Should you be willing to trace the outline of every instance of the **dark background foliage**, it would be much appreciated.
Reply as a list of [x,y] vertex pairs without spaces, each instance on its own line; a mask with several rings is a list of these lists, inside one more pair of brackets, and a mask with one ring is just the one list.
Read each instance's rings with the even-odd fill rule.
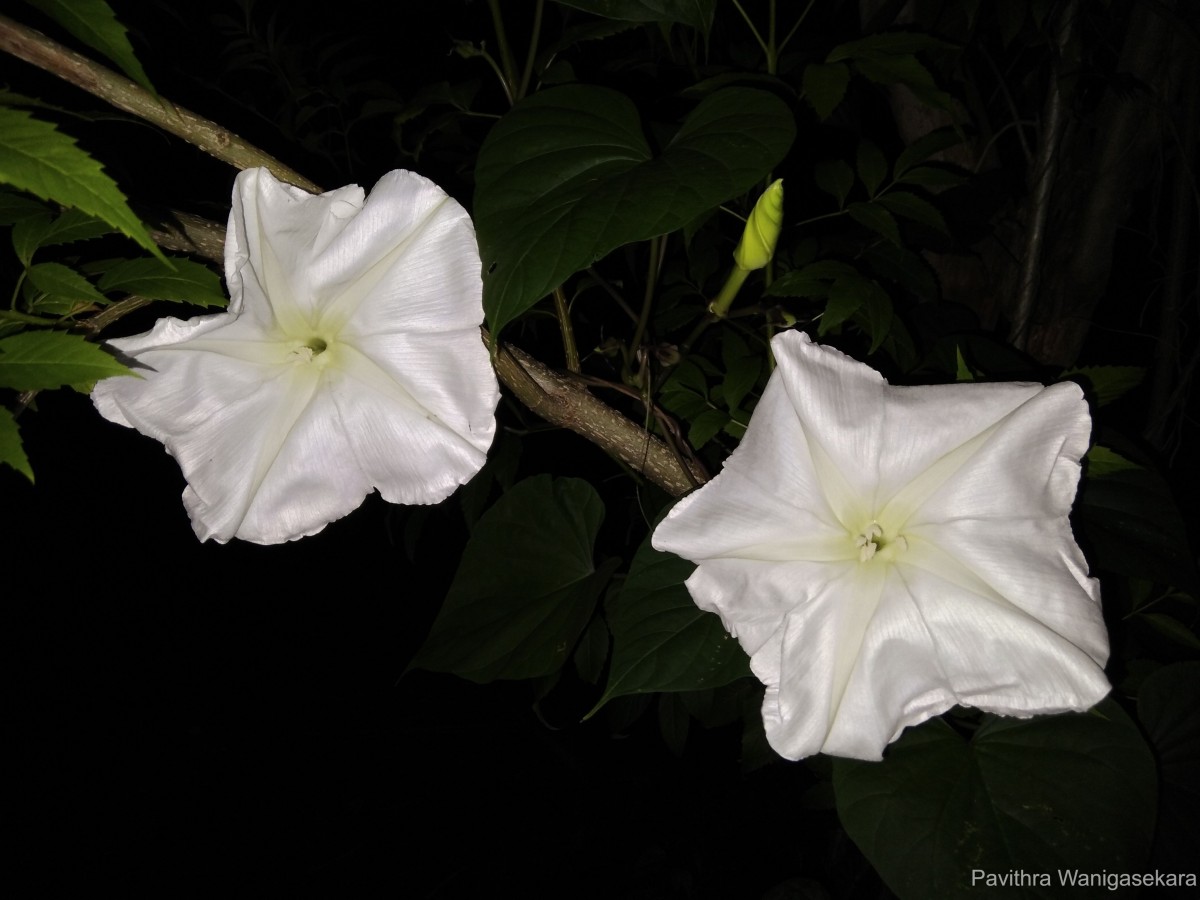
[[[581,724],[600,691],[569,671],[556,680],[478,684],[408,668],[434,622],[472,524],[457,501],[428,511],[391,508],[376,498],[314,538],[280,547],[197,544],[179,499],[183,476],[157,443],[98,418],[84,394],[44,393],[20,425],[38,484],[0,468],[7,561],[18,835],[12,853],[42,885],[178,893],[465,896],[868,898],[892,896],[837,823],[827,763],[773,764],[738,721],[706,728],[657,697],[625,697]],[[970,112],[973,154],[952,159],[977,175],[938,198],[948,232],[905,226],[906,246],[924,251],[937,287],[925,298],[910,284],[897,289],[921,365],[903,366],[894,353],[871,361],[899,379],[953,378],[953,335],[977,367],[998,378],[1092,363],[1147,367],[1147,380],[1108,408],[1105,425],[1130,436],[1129,452],[1158,466],[1177,500],[1195,497],[1195,419],[1187,405],[1196,352],[1195,236],[1194,127],[1162,140],[1117,141],[1155,113],[1154,51],[1173,27],[1193,62],[1166,75],[1183,122],[1196,118],[1196,19],[1171,3],[1096,3],[1057,52],[1059,2],[985,4],[968,30],[949,4],[821,3],[778,65],[782,81],[797,86],[804,66],[841,42],[897,25],[937,35],[971,52],[928,54],[934,76]],[[397,4],[347,0],[336,3],[113,4],[160,93],[220,122],[326,187],[372,181],[393,167],[417,168],[471,208],[477,150],[507,101],[487,65],[455,41],[494,42],[484,2]],[[0,81],[58,106],[93,114],[63,121],[134,199],[224,220],[233,170],[5,56]],[[649,120],[668,121],[693,105],[679,93],[719,69],[754,71],[760,52],[729,4],[721,5],[704,48],[656,26],[610,26],[611,36],[565,47],[558,58],[577,78],[623,90]],[[596,557],[629,560],[667,496],[628,477],[598,449],[504,401],[500,420],[519,456],[509,480],[544,472],[589,480],[608,508]],[[864,135],[893,160],[920,127],[920,106],[859,77],[827,122],[791,95],[801,136],[778,172],[788,181],[788,226],[831,208],[811,174],[822,159],[852,159]],[[1005,340],[1029,208],[1047,83],[1066,58],[1071,82],[1042,292],[1059,300],[1028,356],[1012,354]],[[1113,677],[1124,700],[1157,665],[1196,657],[1194,647],[1144,626],[1115,631]],[[711,285],[726,268],[729,235],[697,229],[697,251],[664,275],[667,286]],[[864,232],[846,220],[792,237],[783,253],[798,266],[815,255],[855,257]],[[630,330],[619,311],[591,303],[577,321],[583,352]],[[510,337],[557,366],[561,352],[552,318],[530,316],[511,326]],[[644,247],[618,250],[598,268],[615,285],[645,270]],[[549,2],[543,32],[548,42],[596,20]],[[1098,197],[1096,161],[1111,146],[1129,154],[1133,169],[1119,169]],[[533,4],[504,3],[510,37],[528,40]],[[598,377],[621,382],[620,361],[594,352],[588,364]],[[847,327],[837,339],[863,356],[872,334]],[[144,330],[161,310],[147,310],[120,323],[122,334]],[[683,339],[668,315],[656,323],[661,346]],[[718,435],[703,458],[714,469],[732,442]],[[1194,603],[1159,607],[1194,628]],[[1107,247],[1104,260],[1075,258],[1073,247]],[[1154,373],[1166,342],[1174,347],[1171,373]],[[1108,242],[1085,233],[1099,216],[1111,230]],[[802,319],[818,307],[812,297],[787,307]],[[1153,32],[1139,51],[1125,36],[1138,27]],[[55,34],[52,24],[21,8],[22,19]],[[1180,502],[1194,539],[1195,511]],[[1121,104],[1147,104],[1132,120]],[[1171,243],[1183,228],[1192,249]],[[761,22],[767,3],[748,3]]]

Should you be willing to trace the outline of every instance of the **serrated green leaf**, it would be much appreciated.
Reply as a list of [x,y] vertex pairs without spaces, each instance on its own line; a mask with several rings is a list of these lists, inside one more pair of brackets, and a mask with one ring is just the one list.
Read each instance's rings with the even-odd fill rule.
[[871,341],[869,353],[874,354],[888,337],[894,320],[893,306],[890,297],[879,286],[872,282],[868,282],[869,287],[865,290],[866,302],[859,310],[856,319]]
[[614,642],[609,678],[604,694],[588,717],[614,698],[629,694],[699,690],[728,684],[749,674],[748,659],[737,642],[726,633],[717,615],[697,609],[683,583],[696,566],[671,554],[655,551],[648,536],[637,552],[621,590],[607,606],[607,618]]
[[25,266],[29,265],[35,252],[44,247],[64,244],[99,237],[112,232],[112,227],[105,222],[78,209],[67,209],[54,219],[47,215],[26,218],[16,224],[12,236],[14,249]]
[[51,227],[53,220],[52,216],[46,211],[40,215],[24,217],[13,226],[11,237],[14,252],[24,267],[28,267],[31,263],[34,254],[40,245],[41,239],[45,232]]
[[40,330],[24,332],[0,339],[0,385],[22,391],[48,389],[67,386],[83,391],[89,390],[96,381],[106,377],[130,374],[130,370],[98,346],[77,335],[54,331]]
[[873,142],[864,139],[859,142],[856,154],[856,164],[859,178],[865,186],[870,197],[874,198],[879,188],[887,177],[888,163],[881,150]]
[[901,191],[892,191],[877,198],[876,202],[882,205],[895,215],[923,224],[943,234],[949,234],[944,218],[935,206],[923,198],[909,192]]
[[902,151],[896,161],[894,168],[895,175],[898,177],[920,163],[924,162],[937,153],[962,143],[965,137],[960,130],[948,127],[936,130],[916,140]]
[[729,365],[723,385],[723,400],[731,413],[737,411],[745,397],[757,382],[763,365],[762,359],[756,356],[745,356],[732,361]]
[[156,93],[137,58],[129,41],[126,30],[117,19],[112,9],[105,0],[24,0],[39,9],[82,42],[101,53],[114,63],[131,79],[152,94]]
[[11,226],[27,218],[44,216],[49,217],[52,210],[46,205],[11,189],[0,188],[0,225]]
[[660,156],[654,157],[644,136],[636,108],[628,98],[610,89],[572,84],[541,91],[517,104],[490,132],[480,152],[476,172],[475,220],[484,268],[484,306],[493,335],[576,272],[620,246],[680,229],[701,213],[753,188],[784,155],[794,136],[794,121],[786,105],[771,93],[732,87],[707,96],[694,110]]
[[851,203],[847,208],[849,215],[858,223],[879,234],[896,246],[902,246],[899,228],[894,218],[888,210],[874,202],[868,203]]
[[835,198],[839,209],[843,207],[846,199],[854,183],[854,170],[844,160],[828,160],[819,162],[814,167],[814,180],[818,187]]
[[715,0],[555,0],[560,4],[607,18],[635,22],[675,22],[685,24],[707,34],[712,24]]
[[105,221],[153,254],[161,258],[161,253],[150,237],[145,227],[129,207],[123,195],[98,162],[76,146],[74,140],[47,123],[33,118],[25,111],[0,107],[0,181],[69,207],[74,207]]
[[865,250],[864,257],[874,274],[884,279],[892,281],[923,299],[936,299],[939,295],[938,281],[927,261],[922,257],[905,248],[886,243],[876,243]]
[[475,682],[540,677],[560,670],[590,618],[598,597],[616,565],[616,560],[598,568],[593,563],[593,545],[604,514],[604,504],[587,481],[539,475],[518,483],[481,516],[469,538],[449,593],[426,641],[411,665],[415,668],[452,673]]
[[222,290],[220,279],[211,269],[190,259],[171,256],[170,261],[174,267],[173,271],[155,258],[140,258],[121,261],[106,270],[96,285],[104,292],[118,291],[158,300],[184,302],[207,307],[224,307],[229,302]]
[[827,295],[832,281],[843,278],[862,278],[857,268],[838,260],[820,260],[788,273],[775,280],[765,294],[771,296],[814,297],[823,297]]
[[691,420],[688,432],[688,441],[694,449],[699,450],[721,431],[729,420],[729,415],[721,410],[707,408]]
[[974,382],[975,376],[966,362],[960,347],[956,345],[955,349],[956,357],[956,381],[960,383],[967,382]]
[[18,428],[15,418],[8,409],[0,407],[0,464],[5,464],[22,474],[33,484],[34,480],[33,471],[23,447]]
[[1078,375],[1097,404],[1103,406],[1121,397],[1139,385],[1144,379],[1147,370],[1143,367],[1129,366],[1090,366],[1069,368],[1061,374],[1060,379],[1068,379]]
[[[915,94],[918,89],[936,89],[933,76],[915,56],[898,55],[894,56],[864,57],[856,59],[853,64],[858,73],[872,82],[883,85],[904,84],[913,89]],[[918,95],[918,99],[925,99]]]
[[31,266],[27,271],[28,281],[39,291],[50,297],[93,305],[105,305],[108,301],[87,279],[73,269],[58,263],[41,263]]
[[843,63],[810,63],[805,69],[802,81],[803,94],[815,110],[819,119],[823,121],[829,117],[841,102],[845,95],[850,79],[850,69]]
[[1045,873],[1051,885],[1023,884],[1018,895],[1028,898],[1064,897],[1060,872],[1141,872],[1146,863],[1154,830],[1157,787],[1154,758],[1138,730],[1113,700],[1105,700],[1091,712],[1022,719],[990,716],[968,741],[939,718],[907,731],[879,763],[834,759],[834,781],[839,817],[845,829],[899,900],[978,898],[985,885],[972,882],[972,873]]
[[828,302],[819,324],[819,334],[824,335],[852,317],[867,302],[866,279],[847,277],[836,281],[830,286]]
[[883,32],[838,45],[826,57],[826,62],[892,55],[910,55],[924,50],[953,47],[955,45],[929,35],[912,32]]

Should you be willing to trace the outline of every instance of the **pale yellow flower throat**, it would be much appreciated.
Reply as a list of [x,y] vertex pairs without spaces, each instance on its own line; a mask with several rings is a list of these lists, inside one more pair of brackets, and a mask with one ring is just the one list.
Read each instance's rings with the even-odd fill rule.
[[873,521],[854,538],[855,546],[859,548],[859,562],[866,562],[878,558],[889,562],[894,560],[897,554],[908,549],[907,539],[901,534],[896,534],[893,538],[886,535],[882,526],[877,521]]

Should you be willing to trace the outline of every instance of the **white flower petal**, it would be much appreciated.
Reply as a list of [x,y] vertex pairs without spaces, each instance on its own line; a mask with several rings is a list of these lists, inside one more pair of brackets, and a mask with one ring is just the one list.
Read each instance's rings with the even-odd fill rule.
[[383,176],[372,191],[361,214],[353,220],[342,235],[313,261],[314,289],[330,301],[322,319],[348,323],[347,337],[398,333],[428,333],[476,328],[483,322],[481,265],[462,265],[464,258],[478,259],[477,243],[472,223],[466,211],[434,183],[412,172],[396,171]]
[[[776,377],[769,382],[757,406],[754,429],[749,430],[724,467],[704,490],[697,491],[677,503],[652,535],[653,547],[695,560],[732,556],[744,558],[826,559],[831,543],[845,532],[838,515],[827,499],[834,476],[823,478],[809,450],[808,434],[796,414],[782,380]],[[807,552],[796,549],[801,542],[810,548]],[[788,453],[780,454],[779,447],[788,447]]]
[[241,172],[236,179],[225,249],[226,280],[231,295],[230,314],[246,313],[265,331],[280,327],[290,332],[313,325],[325,299],[314,292],[311,260],[339,235],[362,209],[364,193],[360,186],[351,185],[316,196],[281,182],[262,167]]
[[341,427],[328,419],[329,405],[319,394],[319,373],[309,367],[256,364],[217,353],[189,349],[185,346],[142,353],[138,360],[154,369],[145,380],[123,377],[103,380],[92,394],[100,413],[161,441],[179,463],[189,485],[183,497],[198,537],[225,542],[235,536],[261,543],[276,543],[313,533],[357,507],[372,487],[354,462]]
[[[426,504],[441,502],[482,468],[494,433],[494,399],[488,405],[485,394],[479,397],[471,419],[466,417],[452,385],[415,381],[424,391],[413,392],[370,358],[349,347],[346,359],[331,376],[329,391],[339,411],[343,429],[353,437],[352,445],[357,464],[389,503]],[[486,351],[476,331],[473,338],[486,359]],[[431,407],[442,409],[450,421],[443,420]],[[442,357],[442,365],[455,356]]]
[[796,332],[778,335],[772,343],[778,364],[742,442],[716,479],[679,503],[657,528],[652,542],[699,565],[686,585],[699,607],[717,612],[751,657],[752,670],[766,684],[763,719],[771,746],[790,759],[822,752],[874,760],[901,731],[959,703],[1003,714],[1027,715],[1089,708],[1109,690],[1102,669],[1109,651],[1097,591],[1067,522],[1091,425],[1081,394],[1073,385],[991,384],[908,388],[891,386],[867,367]]
[[147,334],[112,343],[142,364],[142,378],[118,377],[99,382],[93,396],[102,415],[159,439],[178,460],[189,485],[183,497],[198,536],[224,542],[233,537],[273,544],[309,535],[356,508],[374,487],[394,502],[440,502],[481,468],[494,434],[498,386],[478,330],[483,317],[478,253],[469,217],[439,187],[411,173],[395,172],[381,179],[379,199],[354,185],[316,197],[277,182],[266,170],[251,170],[238,176],[226,245],[226,273],[232,296],[229,312],[183,322],[164,318]]

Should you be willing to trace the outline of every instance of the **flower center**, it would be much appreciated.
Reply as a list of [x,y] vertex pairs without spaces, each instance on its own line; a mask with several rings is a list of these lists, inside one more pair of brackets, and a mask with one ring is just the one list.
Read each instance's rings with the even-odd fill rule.
[[895,559],[897,554],[908,549],[907,539],[901,534],[890,536],[886,535],[881,525],[877,521],[873,521],[854,538],[855,545],[859,550],[859,562],[866,562],[878,556],[889,562]]
[[[312,362],[322,356],[330,346],[327,340],[319,336],[313,336],[304,341],[297,341],[290,352],[301,362]],[[326,359],[322,358],[318,362],[324,363]]]

